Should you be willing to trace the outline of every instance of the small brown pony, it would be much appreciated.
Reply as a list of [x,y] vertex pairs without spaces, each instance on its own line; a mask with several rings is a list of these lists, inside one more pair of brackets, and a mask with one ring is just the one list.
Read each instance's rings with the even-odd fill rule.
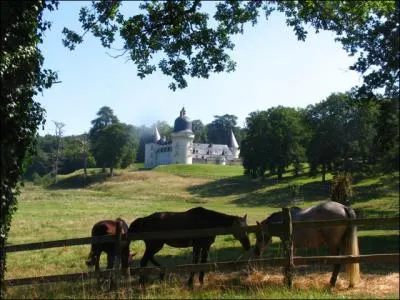
[[[335,226],[333,227],[326,227],[316,228],[310,227],[297,229],[294,226],[292,237],[294,248],[318,248],[324,245],[328,246],[329,250],[332,255],[338,255],[342,252],[347,255],[359,255],[357,232],[356,226]],[[337,220],[355,219],[356,217],[354,210],[337,202],[332,201],[328,201],[309,208],[303,209],[296,207],[290,209],[292,221]],[[282,222],[283,218],[282,212],[275,212],[260,223],[256,223],[265,229],[256,232],[256,243],[254,249],[254,254],[259,257],[271,241],[272,236],[268,231],[268,224]],[[359,283],[360,279],[359,263],[346,264],[346,269],[350,283],[350,288]],[[335,286],[338,274],[340,270],[340,264],[335,264],[330,281],[331,286]]]
[[[87,266],[91,266],[95,265],[95,271],[98,272],[100,271],[100,256],[104,250],[107,255],[107,269],[112,269],[114,266],[114,262],[116,254],[115,243],[113,242],[107,242],[103,243],[95,243],[91,245],[91,249],[88,258],[86,262]],[[94,237],[108,235],[115,235],[117,231],[117,223],[119,223],[121,230],[122,234],[127,234],[128,230],[128,226],[126,222],[120,218],[115,219],[117,220],[103,220],[98,222],[93,226],[91,234],[93,238]],[[130,242],[123,240],[121,244],[121,262],[122,270],[125,276],[129,276],[128,268],[132,259],[132,255],[129,250]]]

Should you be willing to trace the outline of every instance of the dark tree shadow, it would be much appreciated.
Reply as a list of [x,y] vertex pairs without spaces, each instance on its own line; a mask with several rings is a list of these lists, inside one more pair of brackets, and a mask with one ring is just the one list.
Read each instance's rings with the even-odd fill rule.
[[[235,176],[237,177],[226,178],[209,182],[203,184],[190,187],[187,190],[193,195],[197,197],[215,197],[239,194],[238,198],[232,201],[233,204],[245,207],[267,206],[278,207],[295,205],[294,200],[291,196],[289,185],[293,177],[286,177],[281,180],[270,178],[266,178],[261,181],[253,181],[249,178],[245,176]],[[329,198],[329,192],[330,182],[314,182],[306,184],[300,186],[299,191],[299,202],[310,202],[320,200],[324,200]],[[266,191],[259,191],[268,186],[272,188]],[[278,183],[281,184],[275,188],[272,187]]]
[[[55,183],[48,186],[47,185],[47,189],[53,190],[62,189],[75,189],[84,188],[97,183],[102,183],[106,181],[106,180],[110,178],[108,174],[109,173],[93,173],[95,174],[90,174],[85,178],[83,174],[81,174],[75,175],[59,181]],[[119,175],[115,175],[113,176],[117,176]]]
[[207,183],[189,187],[187,190],[192,194],[199,197],[211,197],[226,196],[234,194],[249,193],[264,187],[265,185],[273,183],[270,181],[266,181],[261,183],[256,181],[252,181],[249,177],[243,176],[236,176],[234,177],[226,178],[212,181]]

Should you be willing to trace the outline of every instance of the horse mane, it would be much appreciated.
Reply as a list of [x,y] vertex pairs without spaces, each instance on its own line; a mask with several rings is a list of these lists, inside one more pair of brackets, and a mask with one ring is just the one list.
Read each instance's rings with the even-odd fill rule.
[[[265,220],[265,222],[278,222],[282,221],[282,211],[278,211],[271,214]],[[302,210],[303,209],[297,206],[294,206],[290,208],[290,212],[292,213],[296,213]],[[292,215],[293,217],[293,214]]]

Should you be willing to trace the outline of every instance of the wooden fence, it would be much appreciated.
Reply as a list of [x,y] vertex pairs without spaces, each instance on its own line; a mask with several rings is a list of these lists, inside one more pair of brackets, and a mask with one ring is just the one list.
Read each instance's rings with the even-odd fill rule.
[[[349,255],[333,256],[294,257],[291,236],[293,228],[318,227],[329,227],[345,225],[361,226],[366,225],[395,225],[399,226],[399,217],[383,218],[371,218],[347,220],[312,221],[300,221],[292,222],[288,208],[283,208],[284,222],[270,224],[269,231],[272,235],[280,237],[283,243],[284,257],[268,259],[255,259],[251,260],[182,265],[165,268],[157,267],[131,268],[131,273],[135,275],[143,275],[165,273],[174,273],[208,271],[233,271],[245,268],[259,268],[270,265],[284,267],[284,283],[291,288],[294,267],[300,265],[368,262],[399,263],[399,253],[362,255],[354,256]],[[131,241],[162,238],[166,239],[177,238],[232,234],[244,228],[236,228],[220,228],[163,232],[130,233],[125,236],[120,234],[97,237],[90,237],[24,244],[7,246],[2,250],[9,253],[16,252],[79,245],[108,242],[115,242],[117,250],[122,240],[127,239]],[[6,285],[11,286],[39,283],[45,283],[67,281],[78,281],[95,278],[96,272],[86,272],[80,273],[4,280]],[[118,283],[120,271],[120,257],[117,253],[115,269],[101,271],[100,275],[113,275]],[[256,225],[245,227],[247,233],[254,233],[261,228]]]

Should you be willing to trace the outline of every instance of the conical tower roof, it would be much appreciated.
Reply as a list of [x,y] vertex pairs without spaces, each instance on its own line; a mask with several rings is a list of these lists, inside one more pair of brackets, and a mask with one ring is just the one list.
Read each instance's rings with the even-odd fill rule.
[[231,138],[230,145],[231,143],[231,148],[239,148],[237,141],[234,135],[232,129],[231,132]]
[[161,138],[161,137],[157,128],[157,126],[155,126],[154,136],[155,142],[158,142]]

